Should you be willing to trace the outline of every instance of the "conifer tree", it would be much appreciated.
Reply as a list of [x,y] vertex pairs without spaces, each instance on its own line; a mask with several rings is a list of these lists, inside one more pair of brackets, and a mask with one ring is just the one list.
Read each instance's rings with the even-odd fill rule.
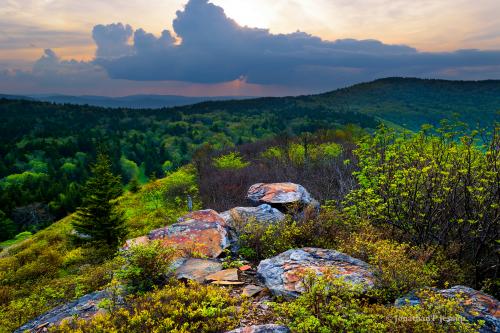
[[135,193],[136,193],[139,191],[141,186],[138,180],[137,176],[133,176],[135,177],[132,177],[128,184],[128,188],[130,192]]
[[82,206],[78,209],[75,220],[73,222],[73,227],[78,233],[89,236],[91,242],[105,244],[112,248],[117,247],[119,243],[125,235],[124,219],[122,213],[118,211],[117,204],[114,200],[122,193],[122,188],[120,176],[113,175],[111,161],[107,155],[99,153],[96,162],[91,168],[92,174],[85,184],[84,191],[84,196]]

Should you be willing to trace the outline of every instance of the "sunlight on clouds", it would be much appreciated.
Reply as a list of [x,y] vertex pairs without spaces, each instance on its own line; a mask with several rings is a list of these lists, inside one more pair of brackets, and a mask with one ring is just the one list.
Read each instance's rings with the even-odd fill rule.
[[[425,51],[447,51],[459,48],[471,48],[496,49],[500,47],[498,33],[500,29],[500,0],[423,0],[419,1],[395,0],[211,0],[214,4],[222,6],[228,15],[244,26],[264,28],[270,29],[274,33],[288,33],[299,30],[330,40],[341,38],[376,39],[389,43],[404,43]],[[187,0],[110,0],[106,1],[94,0],[5,0],[0,7],[0,14],[4,25],[10,23],[19,26],[28,26],[46,31],[60,30],[88,35],[87,46],[91,41],[91,31],[94,25],[118,22],[129,24],[135,29],[141,28],[158,36],[165,29],[171,30],[176,11],[182,9]],[[40,48],[56,47],[44,41]],[[30,31],[26,31],[26,39],[31,37]],[[27,44],[39,44],[36,39]],[[26,48],[26,44],[19,47]],[[0,27],[5,34],[6,30]]]

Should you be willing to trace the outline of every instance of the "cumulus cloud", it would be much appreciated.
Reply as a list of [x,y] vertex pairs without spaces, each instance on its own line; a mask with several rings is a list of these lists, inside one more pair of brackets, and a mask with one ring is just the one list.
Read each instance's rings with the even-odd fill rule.
[[134,31],[130,25],[124,25],[120,22],[115,24],[105,25],[99,25],[95,26],[92,32],[92,36],[97,46],[96,55],[98,57],[114,58],[129,55],[132,51],[132,47],[129,43]]
[[[142,94],[176,95],[195,96],[256,96],[269,95],[278,96],[288,94],[297,94],[301,91],[292,91],[289,87],[263,86],[249,84],[241,80],[214,84],[197,84],[175,81],[135,81],[111,79],[103,68],[91,62],[61,59],[53,50],[47,49],[41,57],[35,62],[30,70],[0,69],[0,93],[9,94],[47,94],[88,95],[120,96]],[[161,46],[170,45],[171,41],[165,33],[159,40],[163,37],[164,42],[158,42]]]
[[[174,31],[180,42],[175,44],[171,33],[165,30],[160,39],[140,29],[135,32],[133,48],[135,52],[119,57],[112,51],[110,55],[99,51],[95,62],[103,67],[112,78],[142,81],[171,80],[199,83],[220,83],[244,78],[248,83],[268,85],[280,85],[318,89],[327,89],[384,76],[410,76],[464,78],[473,77],[474,67],[484,76],[484,67],[500,67],[500,51],[463,50],[446,53],[424,53],[405,45],[388,45],[376,40],[363,40],[345,39],[334,41],[326,41],[303,32],[287,34],[273,34],[265,29],[242,27],[226,16],[223,9],[205,0],[190,0],[183,10],[178,11],[173,24]],[[107,39],[95,40],[100,49],[108,49]],[[116,26],[112,25],[99,28],[115,30]],[[115,49],[116,40],[112,40],[110,48]],[[129,28],[125,35],[130,39],[131,33]],[[126,46],[122,37],[120,44]],[[119,25],[122,31],[124,26]]]

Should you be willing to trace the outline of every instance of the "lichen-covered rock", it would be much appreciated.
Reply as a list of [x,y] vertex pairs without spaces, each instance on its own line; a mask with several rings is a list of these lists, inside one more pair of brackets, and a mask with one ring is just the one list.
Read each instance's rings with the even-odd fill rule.
[[374,282],[374,277],[368,264],[358,259],[353,258],[337,251],[313,248],[304,248],[300,249],[290,250],[272,258],[261,261],[257,269],[257,274],[273,294],[291,298],[296,297],[304,291],[302,283],[302,277],[306,272],[311,271],[322,274],[329,270],[333,271],[338,277],[342,277],[346,281],[355,284],[359,284],[365,289],[373,288]]
[[203,210],[190,213],[179,219],[178,223],[150,232],[148,236],[144,236],[129,240],[125,244],[124,249],[128,249],[135,244],[145,244],[154,240],[159,240],[166,246],[170,246],[176,248],[188,256],[194,252],[201,254],[210,258],[217,258],[224,250],[229,247],[230,243],[226,222],[218,213],[213,210]]
[[291,183],[259,183],[251,186],[247,193],[247,198],[255,204],[268,204],[286,213],[291,213],[299,218],[303,218],[305,214],[314,215],[319,212],[320,205],[316,200],[312,198],[308,191],[302,185]]
[[228,281],[237,282],[239,281],[238,270],[239,269],[233,268],[229,269],[227,269],[219,271],[209,275],[204,279],[207,281]]
[[311,203],[313,199],[305,188],[300,185],[292,183],[259,183],[251,186],[248,191],[247,196],[248,199],[255,203],[280,204],[298,203],[307,205]]
[[223,268],[221,263],[215,260],[201,259],[190,258],[181,260],[180,264],[176,266],[175,274],[176,278],[182,280],[188,280],[195,281],[201,283],[205,281],[206,277],[214,273],[221,271]]
[[[500,302],[493,297],[484,293],[465,286],[455,286],[449,289],[437,290],[436,292],[448,298],[457,298],[457,296],[463,299],[463,305],[466,312],[462,315],[473,323],[483,319],[485,323],[480,330],[481,333],[500,332]],[[408,305],[412,306],[420,304],[421,299],[413,292],[405,296],[396,300],[395,305],[399,307]]]
[[69,319],[75,317],[83,319],[90,319],[100,311],[98,307],[99,302],[109,296],[108,292],[104,291],[98,291],[84,296],[72,302],[70,302],[55,308],[41,315],[14,331],[15,333],[30,332],[38,332],[55,325],[59,325],[64,319]]
[[266,325],[250,326],[241,328],[225,333],[290,333],[290,331],[287,327],[278,325],[268,324],[270,325]]
[[220,214],[224,219],[230,227],[239,227],[251,221],[259,223],[264,223],[268,224],[282,221],[285,219],[285,215],[278,210],[279,209],[274,208],[267,204],[265,204],[255,207],[236,207],[228,211],[224,212]]
[[145,245],[149,243],[150,241],[149,237],[147,236],[143,236],[127,240],[123,248],[126,250],[128,250],[132,247],[141,245]]

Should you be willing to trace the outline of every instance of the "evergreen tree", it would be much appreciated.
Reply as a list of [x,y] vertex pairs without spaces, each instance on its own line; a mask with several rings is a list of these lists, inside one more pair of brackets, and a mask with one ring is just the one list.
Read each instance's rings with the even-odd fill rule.
[[129,181],[128,186],[129,191],[133,193],[137,193],[140,189],[141,186],[138,180],[137,176],[135,176]]
[[111,162],[107,155],[101,153],[98,154],[96,163],[91,167],[92,175],[87,181],[84,188],[84,196],[82,205],[78,210],[73,225],[74,229],[80,234],[90,236],[90,242],[103,243],[111,247],[116,247],[125,235],[124,219],[121,213],[117,209],[117,202],[113,201],[122,193],[121,178],[113,174]]
[[12,220],[11,220],[5,215],[3,211],[0,210],[0,241],[2,241],[10,239],[14,237],[16,233],[16,227]]

